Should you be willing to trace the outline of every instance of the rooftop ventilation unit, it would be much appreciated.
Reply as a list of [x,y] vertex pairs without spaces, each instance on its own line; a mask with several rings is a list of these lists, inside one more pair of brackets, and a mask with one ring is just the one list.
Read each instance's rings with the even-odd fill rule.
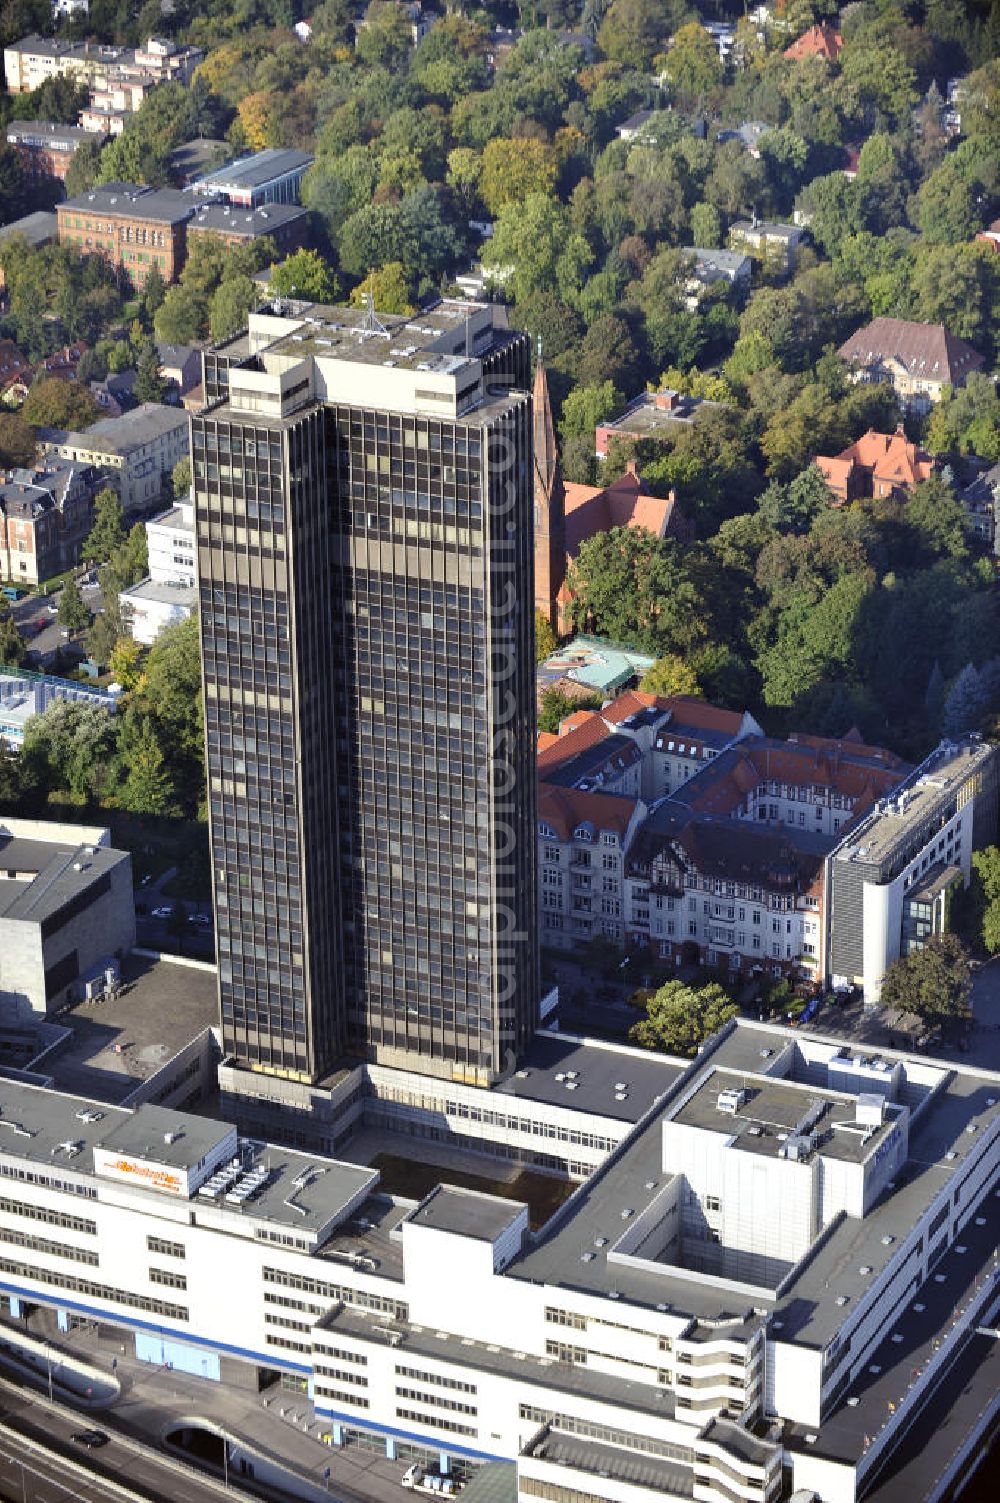
[[719,1093],[716,1103],[716,1108],[719,1112],[730,1115],[735,1115],[747,1102],[749,1093],[743,1088],[727,1088]]

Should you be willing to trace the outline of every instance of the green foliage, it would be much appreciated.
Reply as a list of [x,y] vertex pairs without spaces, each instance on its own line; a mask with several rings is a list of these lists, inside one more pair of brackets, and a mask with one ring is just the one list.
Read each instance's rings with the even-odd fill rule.
[[101,706],[74,701],[58,700],[44,714],[31,717],[27,722],[21,756],[25,765],[26,776],[44,792],[68,792],[78,798],[101,800],[113,782],[111,770],[116,742],[116,721],[110,711]]
[[72,634],[87,628],[91,618],[91,613],[83,599],[74,577],[70,577],[63,589],[59,603],[57,617],[58,623]]
[[15,621],[8,607],[0,607],[0,664],[17,667],[23,661],[27,651],[25,643],[19,632]]
[[912,1014],[931,1026],[967,1020],[971,1015],[969,1007],[970,973],[968,954],[957,935],[946,933],[930,939],[922,949],[915,950],[893,962],[886,972],[881,988],[881,1002],[885,1009]]
[[568,570],[567,587],[572,596],[570,618],[573,626],[634,646],[655,656],[686,651],[702,642],[705,630],[704,607],[675,541],[659,539],[639,528],[615,528],[585,540]]
[[334,303],[339,295],[337,279],[323,258],[314,250],[300,249],[271,270],[270,291],[277,296],[295,296],[321,303]]
[[93,527],[82,549],[82,555],[85,559],[102,563],[108,561],[123,542],[125,537],[123,508],[116,492],[105,486],[95,497]]
[[933,453],[972,454],[995,462],[1000,459],[1000,400],[995,383],[988,375],[977,372],[968,377],[964,386],[954,391],[947,389],[942,400],[935,405],[929,420],[927,442]]
[[212,339],[223,339],[245,327],[247,313],[253,306],[258,291],[251,277],[275,261],[274,242],[266,236],[242,246],[229,246],[217,235],[203,234],[193,238],[187,260],[178,283],[169,288],[153,319],[157,339],[164,342],[188,344],[211,335]]
[[191,463],[189,456],[185,456],[176,463],[171,472],[171,484],[174,497],[178,499],[186,499],[190,492],[192,476]]
[[143,342],[139,352],[137,367],[137,378],[134,390],[136,398],[140,403],[162,403],[166,393],[166,383],[161,374],[161,361],[156,345],[150,338]]
[[544,689],[540,697],[537,725],[540,732],[556,734],[563,719],[577,711],[600,709],[602,701],[599,696],[570,696],[555,687]]
[[639,686],[641,691],[663,697],[671,697],[676,695],[699,696],[701,692],[696,672],[688,661],[676,654],[670,654],[658,659],[644,675]]
[[972,853],[972,896],[979,926],[982,944],[990,954],[995,954],[1000,948],[1000,852],[995,844]]
[[721,986],[713,982],[700,986],[689,985],[679,980],[671,980],[658,989],[646,1002],[646,1017],[630,1029],[629,1038],[642,1047],[686,1058],[693,1058],[702,1044],[738,1014],[738,1009]]
[[355,306],[364,306],[367,296],[371,294],[376,310],[385,313],[409,315],[415,311],[411,292],[401,262],[395,261],[370,271],[365,280],[352,291],[350,302]]
[[29,466],[35,456],[37,443],[33,429],[24,419],[22,415],[0,411],[0,469]]
[[536,662],[542,663],[558,648],[558,639],[554,630],[547,617],[541,611],[535,610],[535,648]]
[[563,405],[560,423],[560,431],[564,440],[576,435],[585,436],[593,442],[595,428],[600,422],[609,420],[621,411],[624,404],[624,397],[611,380],[605,380],[600,385],[576,387],[566,398]]
[[53,377],[37,380],[31,388],[21,409],[21,418],[32,426],[79,431],[99,419],[100,411],[89,392],[77,383]]

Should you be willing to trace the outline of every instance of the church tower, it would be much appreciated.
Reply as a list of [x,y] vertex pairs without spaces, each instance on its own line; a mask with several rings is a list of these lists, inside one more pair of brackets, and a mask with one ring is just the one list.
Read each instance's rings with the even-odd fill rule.
[[565,495],[559,462],[547,379],[539,348],[533,392],[534,506],[534,574],[535,608],[558,630],[558,595],[565,578],[566,555],[565,532]]

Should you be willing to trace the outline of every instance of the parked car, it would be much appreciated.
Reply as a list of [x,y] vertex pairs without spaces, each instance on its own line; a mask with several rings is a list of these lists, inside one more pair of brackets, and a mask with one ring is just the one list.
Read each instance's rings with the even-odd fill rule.
[[174,910],[172,906],[160,906],[152,910],[152,917],[163,920],[173,917]]
[[88,1430],[74,1433],[71,1438],[75,1443],[89,1449],[95,1449],[106,1445],[109,1441],[109,1436],[104,1432],[98,1429],[90,1429]]

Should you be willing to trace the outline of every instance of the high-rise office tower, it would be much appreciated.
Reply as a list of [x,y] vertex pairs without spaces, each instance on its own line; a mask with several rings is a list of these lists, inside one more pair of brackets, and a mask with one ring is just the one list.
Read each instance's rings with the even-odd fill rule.
[[205,409],[193,418],[192,449],[197,522],[211,837],[223,1047],[246,1066],[304,1080],[320,1080],[342,1054],[484,1084],[508,1068],[534,1029],[537,1009],[532,538],[532,429],[528,340],[496,326],[489,306],[446,302],[409,320],[343,307],[275,303],[251,315],[247,333],[205,354]]

